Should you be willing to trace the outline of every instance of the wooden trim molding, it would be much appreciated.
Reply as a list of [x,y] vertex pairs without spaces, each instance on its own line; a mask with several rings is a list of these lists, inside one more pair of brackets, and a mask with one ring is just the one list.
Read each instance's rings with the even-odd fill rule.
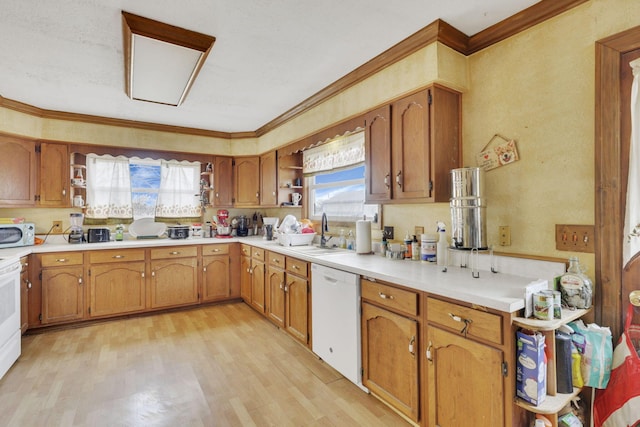
[[621,57],[627,52],[640,48],[640,26],[596,42],[596,65],[595,144],[595,278],[596,282],[595,297],[595,321],[610,327],[615,338],[621,333],[623,304],[621,292],[622,272],[623,207],[625,195],[622,187],[627,178],[622,176],[621,153],[622,149],[620,104],[621,100],[621,80],[620,75]]
[[542,0],[533,6],[471,37],[464,34],[441,19],[435,21],[318,92],[256,130],[231,133],[110,118],[40,109],[32,106],[0,97],[0,106],[45,118],[84,122],[96,124],[127,127],[164,132],[169,132],[219,138],[236,139],[259,137],[308,111],[336,95],[424,47],[435,42],[439,42],[465,55],[470,55],[566,11],[590,0]]

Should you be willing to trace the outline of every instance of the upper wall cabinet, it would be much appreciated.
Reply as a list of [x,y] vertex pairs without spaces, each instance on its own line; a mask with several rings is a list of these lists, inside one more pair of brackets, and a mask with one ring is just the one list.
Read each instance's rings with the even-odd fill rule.
[[233,157],[215,157],[213,169],[214,169],[214,190],[213,199],[211,200],[213,207],[231,207],[233,204]]
[[444,202],[450,199],[449,180],[449,171],[461,165],[461,97],[459,93],[439,85],[433,85],[423,90],[410,95],[369,113],[366,118],[366,198],[367,202]]
[[277,160],[276,150],[263,154],[260,158],[260,205],[265,207],[270,206],[278,206]]
[[12,137],[2,136],[0,139],[0,152],[3,154],[0,157],[0,206],[34,206],[36,197],[36,145],[34,141],[30,140]]
[[239,207],[254,207],[260,205],[260,158],[256,156],[254,157],[242,157],[234,159],[234,206]]
[[49,207],[66,207],[70,205],[70,196],[69,149],[67,144],[41,142],[40,146],[39,167],[39,195],[38,199],[39,205]]

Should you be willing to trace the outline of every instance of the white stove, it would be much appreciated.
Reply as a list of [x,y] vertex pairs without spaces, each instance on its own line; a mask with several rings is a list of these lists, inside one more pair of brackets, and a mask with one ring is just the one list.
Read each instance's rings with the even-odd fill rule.
[[2,378],[21,354],[20,308],[20,277],[21,265],[18,257],[13,258],[0,259],[0,378]]

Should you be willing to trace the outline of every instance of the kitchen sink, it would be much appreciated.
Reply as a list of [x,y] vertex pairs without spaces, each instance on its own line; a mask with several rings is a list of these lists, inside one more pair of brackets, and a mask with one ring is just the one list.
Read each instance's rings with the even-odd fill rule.
[[337,254],[341,254],[346,252],[346,250],[335,247],[322,247],[314,245],[309,245],[305,246],[293,246],[286,248],[295,252],[296,252],[314,256],[321,255]]

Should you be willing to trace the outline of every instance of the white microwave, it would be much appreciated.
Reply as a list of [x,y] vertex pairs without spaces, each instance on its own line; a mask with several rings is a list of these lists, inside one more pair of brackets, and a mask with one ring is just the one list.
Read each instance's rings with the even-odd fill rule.
[[0,249],[5,248],[24,246],[34,245],[35,235],[35,223],[22,223],[20,224],[0,224]]

